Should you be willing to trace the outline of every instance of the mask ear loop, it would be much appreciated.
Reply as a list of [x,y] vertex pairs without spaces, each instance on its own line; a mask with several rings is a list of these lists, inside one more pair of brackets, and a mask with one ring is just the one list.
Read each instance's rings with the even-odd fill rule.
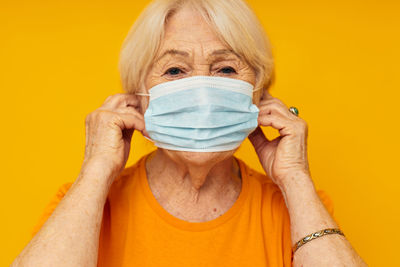
[[155,141],[143,135],[142,134],[143,137],[153,143],[155,143]]
[[144,96],[150,96],[150,94],[146,93],[135,93],[135,95]]
[[[253,89],[252,92],[253,95],[255,92],[256,92],[260,90],[261,90],[262,87],[258,87],[257,89]],[[253,97],[253,96],[252,94],[252,99]]]

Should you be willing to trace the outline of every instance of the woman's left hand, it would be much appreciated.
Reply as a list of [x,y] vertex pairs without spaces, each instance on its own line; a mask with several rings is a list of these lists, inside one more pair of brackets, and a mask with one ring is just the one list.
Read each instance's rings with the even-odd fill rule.
[[[260,110],[258,118],[259,126],[254,132],[249,135],[249,139],[253,145],[264,169],[268,176],[281,188],[295,176],[301,174],[309,175],[309,168],[307,156],[307,145],[308,127],[306,122],[302,119],[289,111],[288,107],[280,100],[271,96],[268,92],[265,92],[264,99],[260,101],[259,110]],[[272,140],[268,140],[263,133],[260,126],[270,126],[280,131],[280,136]]]

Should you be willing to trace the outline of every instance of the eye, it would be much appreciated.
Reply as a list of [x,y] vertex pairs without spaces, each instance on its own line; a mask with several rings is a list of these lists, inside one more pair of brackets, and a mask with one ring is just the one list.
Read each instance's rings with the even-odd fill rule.
[[226,67],[222,68],[218,71],[224,74],[229,74],[236,73],[235,69],[234,69],[231,67]]
[[171,76],[175,76],[183,73],[184,72],[180,69],[176,67],[171,67],[173,68],[169,68],[164,74],[171,75]]

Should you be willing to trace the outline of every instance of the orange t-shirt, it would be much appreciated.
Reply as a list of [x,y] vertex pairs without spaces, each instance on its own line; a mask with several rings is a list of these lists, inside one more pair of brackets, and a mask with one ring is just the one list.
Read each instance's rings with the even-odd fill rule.
[[[98,263],[99,267],[138,266],[142,267],[153,266],[195,267],[202,266],[252,266],[291,266],[291,243],[289,214],[282,195],[278,187],[266,176],[251,169],[242,161],[238,159],[242,180],[242,189],[234,205],[225,213],[214,220],[198,223],[188,222],[177,218],[168,213],[157,201],[151,192],[146,175],[145,162],[147,154],[135,164],[125,169],[112,184],[105,204],[100,236]],[[72,184],[68,183],[62,185],[53,200],[49,203],[33,231],[33,235],[37,232],[51,214]],[[324,191],[318,189],[318,194],[332,216],[333,212],[332,201]]]

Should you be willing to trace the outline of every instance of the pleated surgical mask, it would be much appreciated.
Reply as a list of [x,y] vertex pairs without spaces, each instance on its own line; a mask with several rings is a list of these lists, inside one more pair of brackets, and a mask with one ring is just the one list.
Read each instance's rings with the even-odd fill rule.
[[204,76],[192,76],[192,77],[180,79],[156,85],[149,90],[149,94],[137,93],[137,95],[150,95],[149,105],[144,115],[146,129],[151,139],[157,147],[166,149],[182,151],[205,152],[227,151],[236,149],[244,140],[258,125],[257,121],[259,110],[252,102],[253,90],[253,85],[241,80],[222,77]]

